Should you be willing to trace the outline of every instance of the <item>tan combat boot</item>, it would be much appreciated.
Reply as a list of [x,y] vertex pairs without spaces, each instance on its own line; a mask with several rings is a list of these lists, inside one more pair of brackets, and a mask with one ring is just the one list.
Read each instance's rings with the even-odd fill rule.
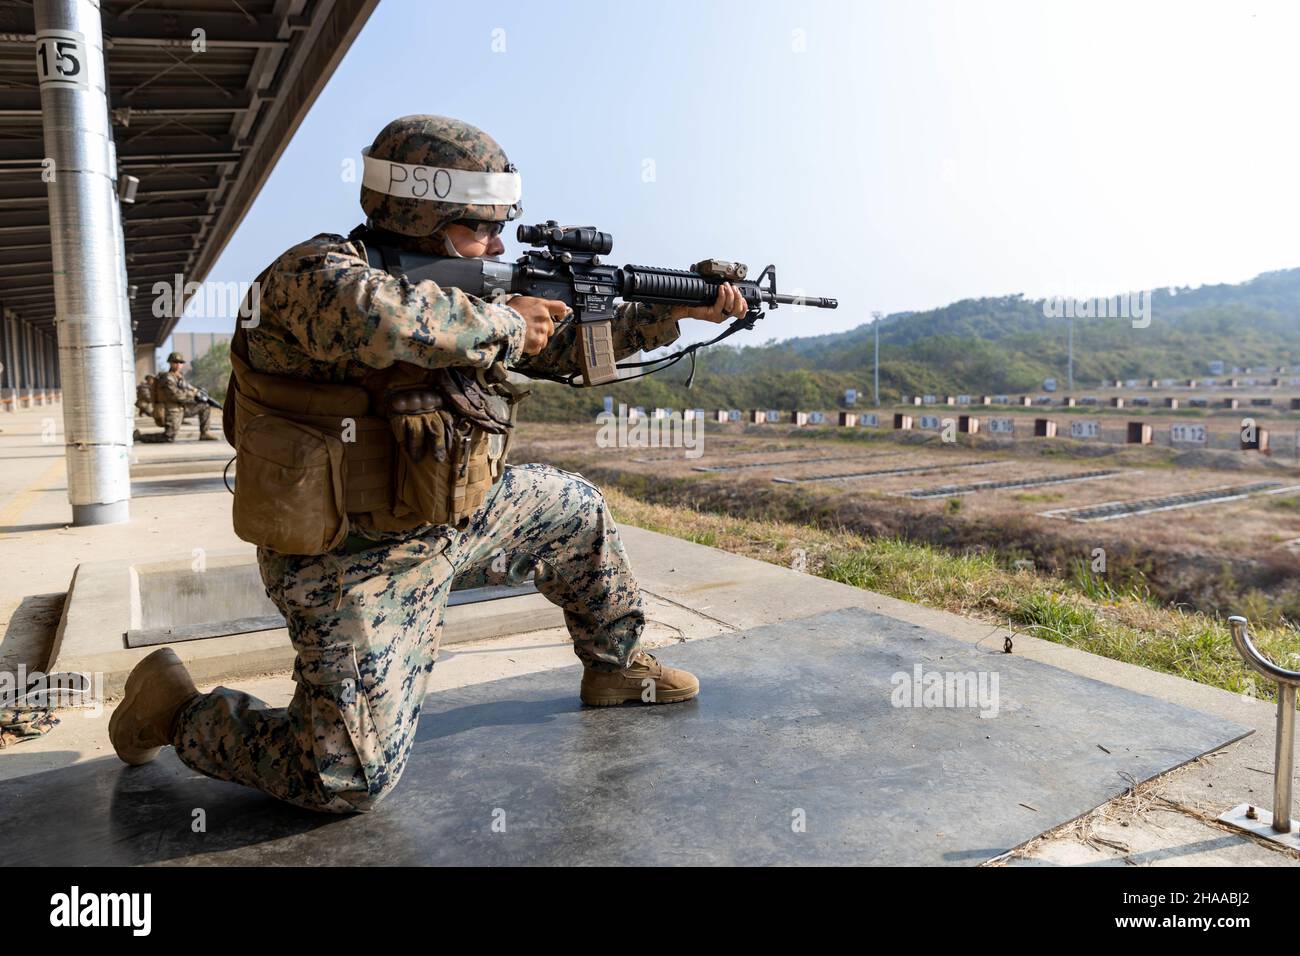
[[215,441],[219,440],[217,436],[213,435],[208,432],[202,432],[199,436],[199,441]]
[[154,759],[162,747],[171,744],[175,720],[183,706],[200,694],[180,659],[171,648],[160,648],[139,662],[128,677],[123,700],[111,716],[109,723],[110,740],[118,756],[129,765],[141,765]]
[[613,706],[629,701],[640,701],[646,703],[672,703],[691,699],[699,693],[699,682],[695,676],[683,670],[663,666],[648,652],[637,650],[632,656],[627,667],[620,671],[597,671],[590,668],[585,669],[581,684],[580,696],[583,703],[593,706]]

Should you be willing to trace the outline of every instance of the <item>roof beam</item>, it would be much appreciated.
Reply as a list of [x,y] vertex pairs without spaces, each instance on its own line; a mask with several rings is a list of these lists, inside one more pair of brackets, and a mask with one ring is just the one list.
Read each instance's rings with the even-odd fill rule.
[[[255,48],[286,46],[290,40],[283,36],[279,18],[271,16],[255,16],[241,11],[237,5],[229,10],[154,10],[143,8],[137,3],[121,11],[103,8],[101,17],[105,42],[108,47],[151,47],[190,48],[195,39],[194,30],[202,30],[206,47]],[[6,43],[26,45],[34,44],[35,30],[34,14],[30,6],[15,5],[9,14],[3,39]],[[302,28],[290,23],[290,30]]]
[[[122,146],[119,150],[119,166],[156,164],[161,165],[212,164],[239,160],[241,154],[235,150],[235,144],[230,137],[214,137],[211,142],[203,142],[201,137],[156,137]],[[44,154],[43,141],[34,139],[0,141],[0,165],[17,169],[28,169],[39,172]]]
[[179,160],[173,156],[162,156],[136,157],[120,160],[119,165],[122,169],[131,168],[146,169],[150,168],[179,169],[190,167],[211,167],[231,163],[237,163],[241,157],[239,152],[201,154]]
[[165,260],[180,261],[185,257],[182,253],[188,253],[189,249],[165,249],[150,251],[128,252],[126,256],[128,268],[134,263],[140,263],[147,259],[151,260],[161,258]]
[[33,266],[49,267],[49,255],[46,256],[34,259],[18,259],[10,261],[0,261],[0,280],[5,276],[26,277],[33,273]]
[[28,285],[9,285],[0,280],[0,300],[6,300],[11,298],[15,295],[20,295],[26,293],[37,293],[53,295],[52,282],[48,281],[42,284]]
[[[125,238],[129,249],[133,242],[147,241],[159,238],[187,237],[193,241],[197,238],[192,227],[177,227],[163,223],[149,223],[139,223]],[[191,217],[180,217],[167,221],[170,223],[191,221]]]
[[[194,115],[239,113],[249,108],[252,98],[247,90],[232,90],[226,95],[210,89],[198,89],[182,91],[146,89],[128,98],[115,91],[112,104],[115,109],[129,109],[131,118],[142,116]],[[22,90],[0,89],[0,117],[40,116],[39,90]]]
[[0,209],[19,209],[48,208],[48,199],[43,193],[39,195],[29,196],[0,196]]
[[184,222],[209,219],[215,214],[211,213],[189,213],[171,215],[138,217],[125,223],[128,233],[128,239],[137,234],[134,230],[135,227],[160,223],[179,222]]
[[192,230],[184,230],[159,233],[152,235],[141,235],[127,238],[127,248],[128,254],[144,244],[153,244],[157,242],[168,242],[183,241],[192,246],[194,241],[194,236]]
[[0,249],[0,261],[4,261],[8,257],[24,252],[29,252],[33,250],[46,250],[41,261],[48,263],[50,259],[49,251],[52,247],[48,238],[43,241],[24,243],[14,243],[6,242]]
[[290,39],[280,37],[280,23],[276,17],[265,16],[249,18],[234,11],[226,14],[216,11],[187,12],[183,11],[156,12],[141,8],[118,14],[105,11],[102,18],[106,42],[110,48],[129,46],[191,48],[195,40],[194,30],[203,30],[203,40],[208,48],[280,48],[289,46]]
[[0,305],[13,306],[20,303],[31,304],[48,304],[53,305],[54,300],[52,288],[49,292],[40,294],[26,293],[15,295],[4,294],[0,296]]
[[38,223],[28,224],[20,224],[0,225],[0,234],[33,233],[44,233],[48,236],[49,228],[48,221],[42,221]]
[[27,229],[49,228],[48,207],[8,212],[0,212],[0,232],[17,231]]
[[161,217],[178,216],[188,217],[208,214],[206,202],[200,201],[152,201],[144,203],[137,203],[123,208],[123,220],[127,225],[145,221],[155,221]]

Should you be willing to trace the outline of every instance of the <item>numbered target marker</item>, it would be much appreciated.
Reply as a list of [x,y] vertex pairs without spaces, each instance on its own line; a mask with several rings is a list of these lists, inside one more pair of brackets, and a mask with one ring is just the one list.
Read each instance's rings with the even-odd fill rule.
[[1207,431],[1205,426],[1201,424],[1173,424],[1171,428],[1171,442],[1179,443],[1207,444]]
[[1099,433],[1099,425],[1097,421],[1073,421],[1070,426],[1070,437],[1076,439],[1089,439],[1098,437]]

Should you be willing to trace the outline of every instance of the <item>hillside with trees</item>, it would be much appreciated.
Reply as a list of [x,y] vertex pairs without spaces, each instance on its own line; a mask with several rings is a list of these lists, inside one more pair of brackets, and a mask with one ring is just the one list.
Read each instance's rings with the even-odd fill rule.
[[[1263,274],[1243,284],[1156,290],[1150,297],[1150,325],[1138,329],[1126,318],[1074,318],[1076,392],[1107,379],[1206,377],[1210,360],[1222,360],[1227,367],[1300,366],[1300,268]],[[934,310],[891,314],[880,319],[881,393],[885,402],[914,394],[1038,392],[1047,377],[1066,382],[1068,320],[1053,302],[1014,295],[960,301]],[[693,389],[685,390],[686,362],[661,376],[594,390],[600,395],[542,384],[520,414],[536,419],[559,420],[594,415],[606,393],[630,405],[670,407],[800,408],[831,410],[838,405],[847,387],[870,399],[875,330],[867,323],[846,332],[742,347],[716,346],[701,353]]]

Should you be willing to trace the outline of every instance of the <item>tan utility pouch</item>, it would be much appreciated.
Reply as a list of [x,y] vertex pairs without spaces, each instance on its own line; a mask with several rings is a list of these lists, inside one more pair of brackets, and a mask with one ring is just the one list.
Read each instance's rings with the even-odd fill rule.
[[456,440],[446,460],[439,463],[428,453],[419,463],[412,461],[403,443],[397,443],[396,499],[393,510],[398,517],[411,516],[423,522],[439,525],[451,525],[463,530],[469,520],[482,506],[493,481],[488,453],[489,434],[462,422],[456,434]]
[[339,437],[317,428],[274,415],[261,415],[241,424],[237,450],[238,463],[233,510],[234,531],[242,540],[285,554],[318,555],[340,546],[348,531],[343,482],[344,447]]

